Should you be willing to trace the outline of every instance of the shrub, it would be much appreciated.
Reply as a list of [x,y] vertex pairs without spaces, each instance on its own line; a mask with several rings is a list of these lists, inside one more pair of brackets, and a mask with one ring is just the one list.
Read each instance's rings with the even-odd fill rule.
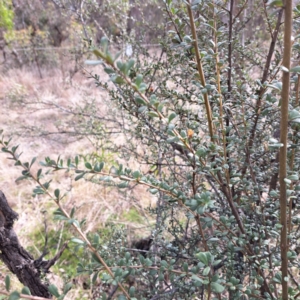
[[[161,54],[152,58],[137,40],[134,55],[125,61],[111,49],[107,38],[102,38],[100,46],[92,49],[96,59],[87,61],[89,65],[102,65],[110,79],[108,83],[91,73],[97,85],[109,91],[112,102],[127,114],[124,130],[130,133],[130,139],[122,152],[124,158],[133,157],[141,164],[148,165],[149,171],[133,170],[120,164],[105,172],[103,162],[74,159],[63,160],[46,158],[42,165],[50,170],[74,172],[75,180],[84,179],[125,189],[135,185],[145,185],[157,200],[156,206],[149,209],[156,221],[146,247],[136,249],[126,242],[126,231],[116,227],[110,240],[103,241],[98,233],[83,234],[85,220],[77,220],[74,207],[69,213],[63,206],[63,195],[59,189],[50,190],[50,181],[44,181],[42,168],[35,175],[31,171],[31,164],[21,162],[16,150],[3,142],[3,150],[23,168],[23,178],[33,179],[38,185],[34,193],[50,196],[58,206],[56,217],[72,224],[78,235],[71,240],[80,248],[88,249],[91,254],[89,264],[79,264],[78,271],[92,273],[92,283],[96,285],[98,280],[107,284],[98,286],[102,299],[189,299],[196,297],[203,299],[296,299],[299,294],[298,278],[293,269],[298,267],[298,227],[299,155],[297,150],[299,135],[299,66],[290,68],[289,51],[296,53],[299,46],[297,36],[292,48],[288,24],[291,19],[289,2],[285,2],[285,33],[280,32],[283,12],[283,3],[272,2],[260,8],[270,39],[270,45],[246,36],[248,17],[245,11],[248,1],[237,6],[232,0],[227,8],[216,2],[166,0],[163,5],[171,27],[161,44]],[[294,15],[299,16],[299,9],[295,6]],[[285,44],[284,53],[281,46],[283,36]],[[294,32],[299,27],[295,21]],[[283,72],[283,82],[279,78]],[[138,150],[137,143],[143,146]]]

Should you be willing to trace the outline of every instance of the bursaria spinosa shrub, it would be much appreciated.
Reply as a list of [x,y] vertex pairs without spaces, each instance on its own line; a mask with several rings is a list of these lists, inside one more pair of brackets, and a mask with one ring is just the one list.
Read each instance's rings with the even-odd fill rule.
[[[83,230],[84,222],[77,220],[75,210],[68,212],[63,205],[60,189],[52,190],[42,177],[42,169],[35,175],[31,173],[30,165],[20,161],[16,151],[5,144],[3,149],[24,169],[23,176],[39,183],[35,193],[49,195],[59,207],[56,214],[62,220],[71,223],[78,233],[73,240],[78,246],[88,249],[91,254],[89,263],[80,262],[78,272],[88,271],[95,285],[99,280],[107,285],[98,287],[99,299],[297,299],[300,294],[297,269],[299,265],[298,200],[300,187],[298,173],[299,167],[299,71],[297,53],[299,46],[297,34],[292,46],[288,29],[298,32],[299,7],[295,5],[292,16],[289,4],[276,1],[265,3],[242,1],[176,1],[168,0],[160,3],[166,23],[165,34],[160,35],[160,47],[154,51],[147,50],[139,39],[132,34],[127,40],[134,50],[126,56],[112,47],[105,36],[99,45],[90,45],[94,58],[85,62],[90,66],[101,65],[109,78],[95,75],[93,69],[89,69],[96,85],[107,90],[113,105],[119,107],[125,117],[124,133],[130,137],[119,153],[123,159],[134,159],[142,165],[149,166],[148,171],[134,170],[122,164],[107,169],[102,162],[79,161],[78,157],[67,160],[46,158],[43,167],[57,171],[68,170],[77,180],[84,179],[125,189],[138,185],[145,186],[156,198],[156,205],[148,210],[156,222],[147,241],[142,248],[126,242],[126,231],[112,230],[111,239],[103,241],[98,234],[85,235]],[[289,52],[296,63],[290,67]]]

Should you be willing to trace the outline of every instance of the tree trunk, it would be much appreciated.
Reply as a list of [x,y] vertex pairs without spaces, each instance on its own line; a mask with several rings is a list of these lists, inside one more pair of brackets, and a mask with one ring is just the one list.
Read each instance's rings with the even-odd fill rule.
[[23,285],[28,287],[32,295],[47,298],[53,298],[48,290],[48,285],[41,280],[41,267],[45,264],[41,264],[40,259],[36,260],[20,245],[18,238],[13,228],[14,221],[18,218],[18,214],[11,209],[4,194],[0,190],[0,258],[12,273],[16,275],[19,280]]

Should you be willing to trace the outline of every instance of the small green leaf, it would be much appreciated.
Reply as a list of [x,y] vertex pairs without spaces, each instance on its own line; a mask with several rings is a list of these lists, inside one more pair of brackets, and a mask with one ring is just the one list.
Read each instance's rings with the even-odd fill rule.
[[98,271],[94,273],[92,279],[92,281],[93,285],[94,285],[99,275],[99,271]]
[[117,185],[117,187],[121,189],[126,188],[127,188],[129,184],[126,180],[125,182],[123,182]]
[[43,169],[39,169],[37,172],[37,179],[40,179],[41,178],[42,170]]
[[300,66],[296,66],[292,68],[290,70],[291,73],[300,73]]
[[104,71],[108,74],[111,75],[109,74],[113,74],[116,72],[111,68],[106,67],[105,69],[104,67]]
[[90,163],[89,162],[85,162],[85,167],[90,170],[92,170],[92,167]]
[[140,74],[138,74],[135,81],[136,86],[139,88],[142,82],[143,78],[144,77]]
[[222,293],[224,291],[225,287],[216,282],[212,282],[211,285],[212,290],[216,293]]
[[80,225],[78,221],[79,220],[73,219],[68,219],[67,223],[69,224],[73,224],[78,227],[80,227]]
[[125,254],[125,258],[128,262],[130,260],[131,256],[130,252],[126,252]]
[[142,265],[143,264],[145,263],[145,258],[141,255],[140,254],[139,259]]
[[123,52],[121,51],[117,52],[117,53],[114,58],[114,62],[115,61],[121,56]]
[[30,164],[30,167],[35,163],[36,159],[36,157],[33,157]]
[[46,190],[50,187],[50,182],[51,184],[52,179],[50,180],[49,181],[44,183],[43,186]]
[[15,153],[19,146],[18,144],[17,146],[13,146],[11,150],[13,154],[14,153]]
[[170,123],[177,115],[177,114],[173,112],[174,113],[171,113],[168,117],[168,122]]
[[271,144],[267,145],[271,148],[269,149],[273,149],[274,147],[274,149],[283,147],[283,144],[281,143],[273,143],[275,144]]
[[15,163],[15,166],[21,166],[22,164],[18,159]]
[[187,136],[186,130],[182,130],[181,129],[180,134],[182,138],[186,138]]
[[158,111],[161,112],[163,111],[164,104],[162,103],[160,103],[157,108]]
[[151,188],[153,189],[149,189],[149,192],[152,194],[157,194],[158,193],[158,189],[157,189]]
[[142,113],[147,110],[148,107],[146,106],[141,106],[140,108],[139,106],[138,112],[141,113]]
[[186,272],[188,272],[188,265],[185,261],[183,264],[183,270]]
[[281,284],[282,278],[281,272],[278,272],[278,274],[277,272],[273,278],[273,281],[279,284]]
[[198,281],[202,283],[203,281],[201,278],[193,274],[191,277],[191,279],[195,280],[193,281]]
[[132,173],[133,178],[137,179],[141,177],[141,173],[138,171],[136,171]]
[[58,199],[59,199],[60,194],[60,190],[59,189],[55,189],[54,194],[57,200]]
[[46,193],[42,188],[38,186],[39,187],[36,187],[33,191],[34,195],[42,195]]
[[97,172],[101,172],[101,171],[103,167],[103,163],[101,166],[101,163],[97,162],[94,167],[94,171]]
[[[176,135],[175,137],[171,137],[166,140],[167,143],[172,143],[180,141],[179,140],[179,139]],[[175,149],[176,151],[176,148]]]
[[267,85],[267,86],[276,90],[281,91],[282,89],[282,82],[274,82],[271,84]]
[[80,174],[75,177],[75,181],[77,181],[83,177],[84,177],[85,173],[86,172],[84,172]]
[[147,87],[148,86],[144,83],[141,83],[139,87],[139,91],[142,93],[146,91]]
[[284,182],[287,184],[291,184],[292,181],[290,179],[286,178],[284,178]]
[[110,53],[106,53],[106,57],[105,58],[107,63],[111,65],[113,65],[114,61],[113,58]]
[[118,67],[120,71],[122,71],[123,74],[125,70],[125,66],[121,61],[117,61],[117,67]]
[[20,299],[20,293],[16,291],[12,292],[9,296],[8,300],[16,300]]
[[146,102],[144,101],[145,100],[140,97],[136,97],[135,99],[138,104],[142,105],[146,105]]
[[135,62],[135,60],[134,59],[130,59],[127,63],[126,70],[127,68],[127,74],[129,70],[134,66]]
[[295,186],[295,191],[300,191],[300,185],[296,185],[298,186]]
[[208,275],[210,271],[210,267],[208,265],[203,271],[203,275],[206,276]]
[[68,283],[64,286],[63,293],[66,294],[70,291],[72,287],[72,283],[70,282]]
[[282,66],[280,67],[283,72],[289,73],[289,71],[286,67]]
[[14,181],[17,182],[25,179],[29,179],[31,177],[27,176],[21,176],[19,177]]
[[100,237],[96,232],[93,237],[93,242],[95,245],[99,245],[100,241]]
[[207,149],[204,147],[202,147],[198,149],[196,153],[197,156],[201,158],[206,156],[207,154]]
[[197,253],[196,256],[198,260],[199,258],[199,262],[200,261],[206,266],[210,265],[209,264],[208,256],[207,255],[206,256],[207,252],[200,252],[202,253]]
[[159,117],[159,116],[156,112],[152,111],[148,112],[148,115],[151,117],[156,118],[154,117]]
[[95,261],[100,264],[102,264],[101,261],[95,253],[92,253],[92,257],[94,260]]
[[295,181],[299,180],[299,176],[296,174],[295,174],[288,176],[289,181],[290,180],[294,180]]
[[100,41],[100,43],[101,47],[106,48],[108,45],[109,40],[108,39],[106,36],[103,36]]
[[22,289],[21,294],[30,295],[31,295],[31,293],[28,287],[26,286],[25,285]]
[[79,162],[79,157],[77,155],[75,158],[75,162],[76,168],[78,166]]
[[6,275],[5,280],[5,288],[8,293],[10,289],[10,276],[8,275]]
[[62,210],[58,208],[59,209],[55,210],[53,214],[55,215],[59,215],[64,216],[64,214]]
[[298,110],[294,109],[290,111],[289,112],[289,120],[292,122],[296,123],[300,123],[300,114]]
[[80,239],[76,238],[72,238],[71,241],[78,244],[85,244],[85,242]]
[[48,289],[50,293],[54,296],[58,298],[60,295],[56,286],[52,284],[50,285],[49,285]]
[[104,58],[105,57],[104,53],[103,53],[100,51],[96,49],[94,50],[93,51],[93,52],[96,56],[100,58]]
[[124,82],[123,78],[121,76],[115,75],[111,77],[111,81],[118,84],[123,84]]
[[129,293],[130,297],[134,297],[135,291],[135,287],[133,286],[131,286],[129,290]]
[[70,216],[72,219],[74,217],[75,211],[76,210],[74,206],[71,211]]

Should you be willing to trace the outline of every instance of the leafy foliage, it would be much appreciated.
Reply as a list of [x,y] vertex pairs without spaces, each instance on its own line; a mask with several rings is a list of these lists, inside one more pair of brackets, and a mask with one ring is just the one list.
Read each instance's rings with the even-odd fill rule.
[[[113,103],[126,113],[126,122],[131,126],[123,126],[130,139],[120,153],[125,160],[133,156],[139,163],[150,167],[147,173],[118,164],[106,169],[103,161],[77,157],[68,160],[45,158],[37,172],[31,171],[35,160],[22,163],[16,147],[11,147],[8,141],[2,140],[2,149],[23,171],[19,180],[30,179],[38,184],[32,194],[49,196],[57,206],[55,218],[71,225],[77,234],[70,240],[77,250],[88,250],[89,256],[81,259],[77,272],[92,275],[92,283],[96,285],[99,278],[104,285],[97,287],[102,299],[116,297],[120,299],[189,299],[196,297],[203,299],[277,299],[285,297],[282,292],[283,281],[288,281],[290,299],[296,299],[300,292],[298,279],[294,272],[299,266],[298,200],[299,194],[299,106],[299,66],[290,69],[282,66],[282,50],[280,29],[283,7],[273,2],[259,9],[271,39],[269,47],[247,35],[247,15],[242,13],[247,6],[247,2],[235,6],[233,1],[229,1],[229,10],[216,1],[178,1],[166,0],[164,4],[164,11],[171,27],[161,42],[161,54],[153,59],[137,40],[135,51],[127,60],[113,50],[107,37],[102,38],[99,46],[92,45],[91,50],[97,59],[86,62],[91,66],[101,64],[110,81],[91,73],[96,85],[107,90]],[[110,239],[103,239],[98,232],[85,234],[86,220],[77,220],[75,207],[68,210],[63,203],[65,194],[58,188],[52,188],[51,176],[54,172],[65,171],[77,181],[85,179],[96,183],[125,189],[137,185],[145,185],[157,200],[156,207],[149,209],[156,221],[151,237],[150,245],[146,250],[131,246],[126,239],[126,231],[120,227],[113,228]],[[278,176],[279,151],[284,145],[279,139],[279,128],[282,85],[279,78],[282,72],[292,75],[291,100],[289,105],[288,144],[288,169],[286,179],[288,201],[280,211]],[[288,229],[288,249],[281,250],[281,235],[283,226]],[[288,259],[288,277],[282,276],[281,263],[284,254]],[[295,7],[294,31],[299,30],[299,7]],[[297,37],[292,50],[296,57],[299,45]],[[282,209],[288,212],[287,223],[282,221]],[[50,285],[51,294],[60,297],[58,290]],[[142,152],[137,147],[137,143],[142,144]],[[256,12],[250,10],[250,17]],[[260,68],[255,75],[254,68]]]
[[8,29],[12,29],[14,24],[13,22],[14,14],[14,13],[12,9],[12,4],[11,0],[1,0],[0,3],[0,28]]

